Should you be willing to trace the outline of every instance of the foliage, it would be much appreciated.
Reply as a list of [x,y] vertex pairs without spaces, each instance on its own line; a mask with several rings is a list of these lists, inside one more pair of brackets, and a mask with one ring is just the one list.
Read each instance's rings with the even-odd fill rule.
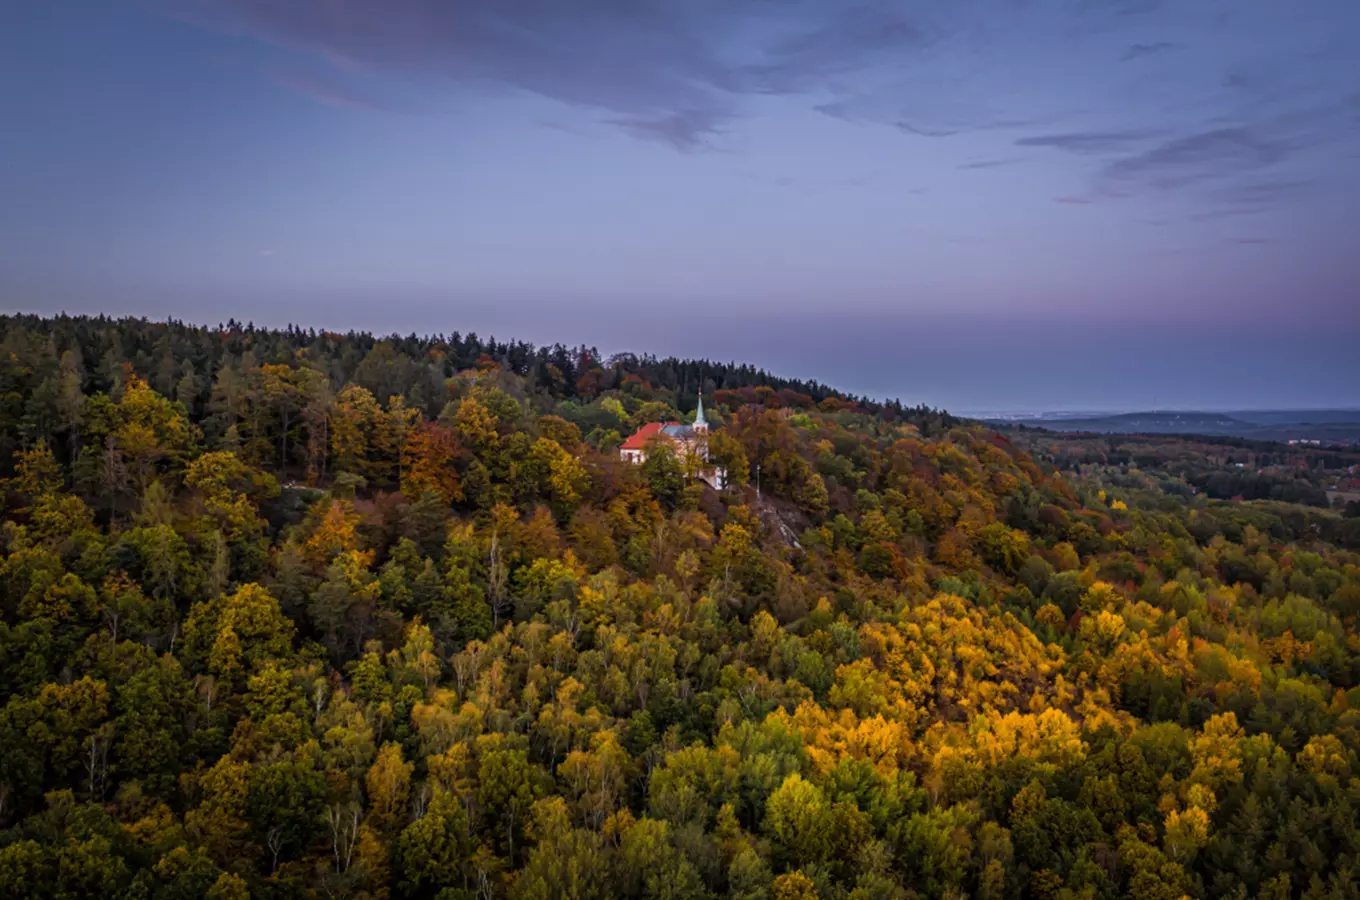
[[[1344,452],[1232,445],[1206,463],[1203,442],[996,432],[931,410],[873,403],[740,367],[484,342],[474,337],[397,338],[93,319],[7,317],[0,365],[0,456],[7,460],[0,568],[0,894],[6,897],[269,898],[977,898],[1350,897],[1356,891],[1360,789],[1360,520],[1308,503],[1353,463]],[[617,458],[620,436],[641,422],[678,418],[703,389],[712,453],[733,474],[727,491],[709,491],[664,452],[635,467]],[[1211,477],[1242,462],[1260,490]]]

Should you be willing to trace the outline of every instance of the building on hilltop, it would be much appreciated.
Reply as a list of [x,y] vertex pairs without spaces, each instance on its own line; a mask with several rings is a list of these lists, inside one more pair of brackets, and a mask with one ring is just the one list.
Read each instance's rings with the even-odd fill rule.
[[726,472],[724,468],[709,464],[708,449],[709,426],[704,414],[701,394],[693,423],[689,425],[677,422],[648,423],[632,434],[620,447],[620,456],[623,460],[639,465],[646,461],[649,447],[659,440],[667,442],[686,470],[716,490],[722,490],[726,484]]

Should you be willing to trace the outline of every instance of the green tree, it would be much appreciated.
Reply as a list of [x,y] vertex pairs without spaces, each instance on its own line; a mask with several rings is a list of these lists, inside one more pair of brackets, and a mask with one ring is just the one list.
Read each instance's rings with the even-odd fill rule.
[[685,485],[685,477],[682,465],[667,440],[655,439],[649,443],[646,450],[647,456],[641,467],[641,473],[653,495],[662,502],[669,505],[674,505]]
[[443,888],[464,888],[468,886],[468,873],[465,864],[473,849],[463,808],[457,798],[448,792],[436,791],[423,816],[403,829],[395,844],[395,860],[398,895],[405,897],[433,897]]

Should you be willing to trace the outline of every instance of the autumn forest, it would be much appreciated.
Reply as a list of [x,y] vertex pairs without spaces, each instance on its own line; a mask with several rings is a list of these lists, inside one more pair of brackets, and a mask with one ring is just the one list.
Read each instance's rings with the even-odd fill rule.
[[[392,337],[99,318],[0,316],[0,898],[491,900],[760,900],[1354,898],[1360,896],[1360,508],[1332,506],[1322,488],[1360,463],[1342,451],[999,431],[934,409],[873,400],[735,365],[507,343],[466,335]],[[661,444],[638,466],[620,459],[618,445],[644,423],[690,419],[701,391],[709,424],[708,453],[730,482],[715,492]]]

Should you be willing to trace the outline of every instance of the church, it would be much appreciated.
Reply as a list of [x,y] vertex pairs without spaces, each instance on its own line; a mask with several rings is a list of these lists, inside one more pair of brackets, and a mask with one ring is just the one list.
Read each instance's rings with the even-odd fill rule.
[[620,447],[620,456],[623,460],[639,465],[646,461],[648,447],[655,441],[668,441],[676,456],[688,470],[694,471],[695,476],[716,490],[722,490],[726,485],[726,469],[708,464],[708,439],[709,427],[704,414],[702,399],[700,394],[694,421],[689,426],[679,422],[648,423],[631,435]]

